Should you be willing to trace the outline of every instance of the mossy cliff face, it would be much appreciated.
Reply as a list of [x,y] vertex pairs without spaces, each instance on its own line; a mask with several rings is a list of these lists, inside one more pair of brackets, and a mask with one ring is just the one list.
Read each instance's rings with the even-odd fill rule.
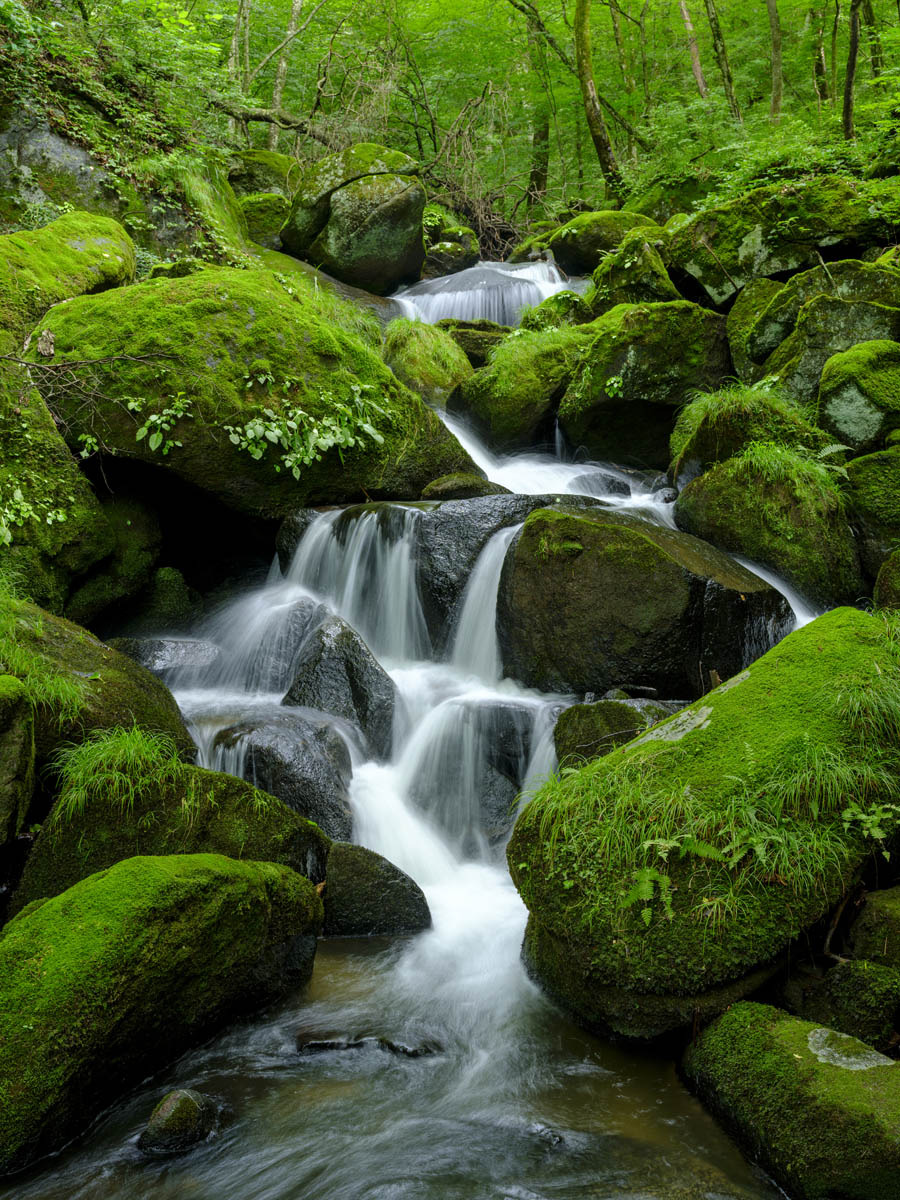
[[34,721],[32,706],[24,684],[18,679],[9,675],[0,675],[0,848],[19,833],[23,827],[34,788],[35,776]]
[[744,384],[753,384],[764,377],[766,371],[750,358],[747,346],[748,336],[759,315],[773,298],[781,292],[783,285],[774,280],[760,278],[751,280],[738,294],[727,316],[726,328],[736,376]]
[[900,446],[894,445],[884,450],[853,459],[847,466],[849,504],[859,527],[859,543],[862,562],[867,573],[874,579],[885,560],[897,548],[900,541]]
[[229,1019],[272,1000],[309,979],[323,908],[312,884],[284,866],[234,861],[217,855],[133,858],[95,875],[11,921],[0,937],[0,1174],[21,1169],[65,1144],[126,1089],[174,1058]]
[[237,151],[234,156],[234,162],[229,171],[228,180],[236,196],[240,198],[261,193],[277,193],[289,199],[294,195],[304,170],[299,161],[291,156],[263,149]]
[[248,234],[251,240],[265,247],[276,249],[280,246],[280,232],[290,211],[290,201],[279,192],[265,192],[263,193],[251,193],[240,200],[240,207],[247,224]]
[[417,176],[418,167],[414,160],[403,154],[375,144],[361,144],[324,158],[303,174],[296,191],[289,217],[281,233],[282,242],[290,252],[327,271],[342,281],[384,295],[401,283],[417,280],[425,255],[422,221],[426,198]]
[[778,275],[817,264],[819,251],[842,245],[858,247],[876,244],[889,236],[890,223],[881,215],[878,199],[869,186],[847,179],[819,175],[805,182],[774,185],[755,189],[737,199],[695,215],[668,239],[664,259],[676,285],[698,285],[714,305],[725,306],[754,277]]
[[803,1200],[827,1200],[839,1196],[848,1200],[892,1200],[896,1197],[900,1155],[900,1066],[852,1037],[789,1016],[772,1007],[744,1002],[737,1005],[701,1034],[685,1055],[684,1072],[691,1087],[741,1141],[751,1156],[767,1168],[789,1194]]
[[529,239],[510,254],[511,262],[526,261],[548,250],[561,268],[569,274],[586,275],[595,270],[605,254],[619,246],[630,231],[639,227],[650,230],[657,230],[653,220],[639,213],[610,211],[605,210],[580,214],[562,226]]
[[131,808],[123,812],[117,804],[100,800],[90,803],[80,815],[67,816],[57,802],[47,818],[35,842],[10,911],[17,912],[35,900],[56,895],[90,875],[137,855],[219,854],[237,859],[280,863],[319,883],[325,878],[325,864],[331,841],[320,829],[277,800],[236,777],[185,765],[174,780],[165,786],[135,780],[137,795]]
[[869,893],[861,912],[851,929],[850,940],[854,957],[900,971],[900,886]]
[[[863,740],[842,706],[841,695],[849,689],[895,687],[898,657],[880,619],[853,609],[837,609],[790,635],[739,675],[621,749],[544,786],[519,817],[507,853],[512,876],[530,912],[524,955],[537,979],[583,1023],[634,1037],[653,1037],[719,1011],[763,981],[796,936],[822,918],[839,899],[868,852],[852,821],[845,831],[841,815],[851,801],[863,809],[876,802],[886,785],[880,762],[893,745]],[[835,779],[829,803],[812,800],[808,774]]]
[[725,679],[767,647],[766,639],[787,615],[783,599],[766,584],[699,540],[619,514],[599,510],[580,514],[541,509],[531,514],[507,555],[498,596],[497,624],[505,672],[523,683],[547,691],[602,693],[614,685],[625,682],[657,687],[667,696],[696,696],[707,688],[711,669]]
[[817,409],[819,423],[841,442],[861,454],[880,449],[886,436],[900,426],[900,342],[877,340],[861,343],[828,359],[823,369],[819,389]]
[[[468,456],[423,402],[400,384],[374,351],[336,324],[305,289],[284,285],[268,271],[220,268],[177,279],[162,279],[95,297],[79,299],[50,312],[41,328],[55,334],[55,354],[40,374],[41,386],[66,423],[66,437],[76,446],[80,437],[93,437],[108,453],[140,459],[186,480],[239,511],[273,518],[308,503],[346,502],[365,496],[417,497],[422,487],[439,473],[473,469]],[[298,468],[298,480],[260,427],[296,418],[306,430],[341,417],[335,405],[344,405],[352,414],[361,406],[383,439],[381,444],[358,428],[355,446],[323,451],[321,460]],[[65,360],[130,355],[95,367],[91,376],[92,399],[85,403],[83,385],[52,374]],[[138,430],[152,417],[167,425],[161,444],[151,449],[152,435],[137,439]],[[249,434],[252,445],[245,450],[231,440]],[[140,397],[141,411],[129,411],[128,402]]]
[[685,301],[668,303],[618,306],[578,332],[590,338],[582,353],[581,362],[559,406],[559,423],[572,445],[585,445],[593,457],[616,461],[633,461],[663,469],[668,465],[668,444],[677,407],[694,391],[717,388],[732,369],[723,317]]

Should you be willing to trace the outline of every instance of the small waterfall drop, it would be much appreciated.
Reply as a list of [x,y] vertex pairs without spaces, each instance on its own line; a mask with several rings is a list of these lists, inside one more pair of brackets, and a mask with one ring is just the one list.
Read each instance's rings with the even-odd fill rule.
[[517,264],[481,262],[476,266],[451,275],[421,282],[399,292],[392,297],[409,317],[433,324],[446,317],[469,321],[488,320],[503,325],[517,325],[525,308],[535,306],[561,290],[581,287],[581,281],[569,281],[552,262],[539,262]]
[[[452,665],[461,671],[470,673],[488,683],[499,683],[502,673],[496,627],[496,603],[500,578],[508,549],[521,527],[517,525],[495,533],[483,549],[463,595],[461,612],[454,638],[451,659]],[[494,614],[494,620],[490,619],[489,614]]]

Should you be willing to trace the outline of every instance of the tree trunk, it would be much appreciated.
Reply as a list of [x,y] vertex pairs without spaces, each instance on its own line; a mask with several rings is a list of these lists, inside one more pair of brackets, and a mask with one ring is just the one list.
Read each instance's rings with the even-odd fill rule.
[[737,100],[726,46],[714,0],[705,0],[705,6],[717,61],[722,78],[725,93],[730,112],[735,120],[742,122],[742,116]]
[[642,78],[642,85],[646,109],[649,111],[652,106],[652,101],[649,80],[649,71],[647,50],[646,20],[650,6],[650,0],[645,0],[641,12],[639,20],[639,30]]
[[529,208],[543,200],[546,193],[549,174],[550,144],[550,108],[543,82],[546,76],[545,65],[543,58],[543,43],[533,21],[528,21],[528,45],[530,65],[533,76],[541,81],[541,90],[534,109],[531,144],[531,164],[527,195],[527,204]]
[[863,0],[861,7],[861,19],[866,28],[867,39],[870,47],[872,77],[878,78],[884,72],[884,57],[872,3],[872,0]]
[[[286,35],[291,41],[286,43],[282,48],[278,56],[276,64],[272,95],[272,109],[280,109],[282,105],[287,74],[288,60],[293,40],[293,36],[297,30],[304,0],[292,0]],[[267,146],[270,151],[277,151],[280,132],[278,126],[273,124],[269,130],[267,142]]]
[[838,93],[838,82],[837,47],[841,9],[840,0],[835,0],[835,8],[831,34],[831,91],[832,101],[836,106]]
[[593,76],[590,33],[590,0],[575,0],[574,32],[577,75],[581,90],[586,120],[610,196],[620,199],[623,191],[623,181],[600,104]]
[[819,110],[821,111],[822,105],[828,102],[829,96],[829,91],[824,41],[824,32],[825,14],[823,9],[812,9],[808,12],[815,32],[815,45],[813,67],[813,79]]
[[697,37],[687,5],[686,0],[679,0],[679,5],[683,22],[686,30],[692,70],[701,98],[706,98],[708,94],[708,87],[704,75],[701,62]]
[[771,32],[771,58],[772,88],[770,114],[773,121],[779,121],[781,113],[783,94],[782,34],[777,4],[777,0],[766,0]]
[[621,28],[620,13],[616,0],[610,0],[609,8],[614,39],[616,45],[620,69],[625,87],[627,93],[634,91],[635,81],[631,74]]
[[[236,85],[242,81],[242,48],[246,39],[246,31],[249,25],[250,5],[252,0],[239,0],[236,16],[229,48],[227,63],[227,72],[229,80]],[[247,122],[233,115],[229,120],[229,133],[234,139],[241,135],[246,139],[248,135]]]
[[854,122],[854,87],[857,70],[860,35],[860,14],[861,0],[851,0],[850,11],[850,33],[847,65],[844,90],[842,123],[844,138],[851,141],[855,137]]

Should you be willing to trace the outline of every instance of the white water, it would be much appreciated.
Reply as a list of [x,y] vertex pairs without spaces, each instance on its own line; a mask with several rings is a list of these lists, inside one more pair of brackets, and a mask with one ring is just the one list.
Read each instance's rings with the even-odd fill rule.
[[434,323],[447,317],[470,321],[489,320],[502,325],[517,325],[525,307],[533,307],[563,289],[581,288],[581,281],[570,281],[553,263],[543,262],[516,264],[481,262],[476,266],[452,275],[418,283],[395,294],[392,298],[409,318]]

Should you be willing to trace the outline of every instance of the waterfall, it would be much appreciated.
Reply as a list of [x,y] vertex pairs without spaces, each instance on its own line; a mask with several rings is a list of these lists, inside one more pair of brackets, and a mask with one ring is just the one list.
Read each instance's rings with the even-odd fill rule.
[[418,283],[395,294],[393,298],[408,317],[432,323],[448,317],[467,321],[488,320],[503,325],[517,325],[525,308],[535,306],[561,290],[581,287],[581,281],[569,281],[552,262],[539,262],[519,264],[481,262],[476,266],[451,275]]
[[518,525],[498,531],[485,545],[463,594],[461,614],[454,638],[451,657],[453,666],[464,672],[469,672],[488,683],[500,681],[502,673],[499,645],[496,630],[496,602],[501,573],[508,549],[521,527]]

